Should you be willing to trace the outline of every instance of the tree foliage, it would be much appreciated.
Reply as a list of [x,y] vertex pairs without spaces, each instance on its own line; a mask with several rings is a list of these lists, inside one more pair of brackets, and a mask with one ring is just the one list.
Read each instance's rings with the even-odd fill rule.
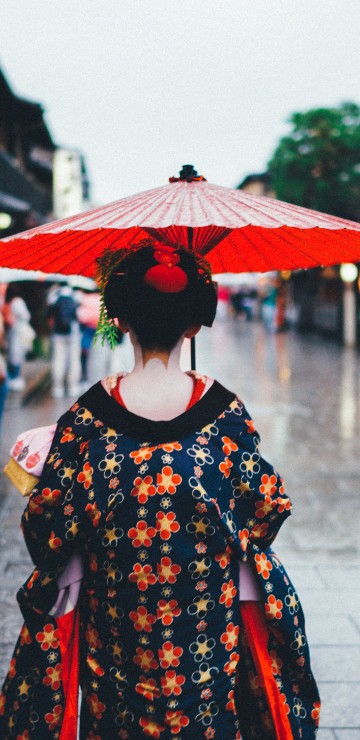
[[293,114],[290,119],[292,126],[291,132],[281,139],[269,163],[269,169],[273,179],[273,184],[277,197],[281,200],[350,219],[360,221],[360,108],[357,104],[346,102],[336,108],[321,108]]

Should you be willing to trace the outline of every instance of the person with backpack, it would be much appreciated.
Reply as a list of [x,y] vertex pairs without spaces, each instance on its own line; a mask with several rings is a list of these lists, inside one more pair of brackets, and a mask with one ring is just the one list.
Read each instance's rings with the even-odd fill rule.
[[33,341],[35,337],[35,332],[30,323],[31,316],[27,306],[21,295],[21,289],[17,284],[10,283],[7,290],[3,312],[7,350],[8,389],[12,391],[23,391],[25,388],[25,382],[22,372],[25,359],[27,354],[32,348]]
[[81,337],[77,311],[78,306],[71,287],[64,283],[59,289],[49,304],[48,315],[53,330],[52,343],[52,397],[61,398],[66,394],[70,396],[78,396],[79,388],[81,373],[81,365],[80,361],[81,351]]

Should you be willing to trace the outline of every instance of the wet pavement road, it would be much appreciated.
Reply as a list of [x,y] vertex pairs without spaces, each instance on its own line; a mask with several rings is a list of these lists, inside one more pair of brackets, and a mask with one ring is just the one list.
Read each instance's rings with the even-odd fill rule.
[[[360,423],[360,354],[356,351],[343,349],[333,341],[311,336],[299,336],[292,332],[270,335],[265,333],[262,326],[237,319],[217,320],[212,330],[203,329],[197,341],[197,367],[200,372],[206,372],[239,394],[244,401],[261,434],[263,453],[283,475],[287,490],[293,502],[294,512],[279,535],[275,546],[299,592],[305,611],[314,671],[320,687],[323,705],[320,739],[354,740],[360,737],[359,695],[360,685],[360,598],[358,584],[360,557],[359,427]],[[3,482],[4,500],[0,513],[0,569],[3,574],[0,589],[0,614],[2,627],[0,641],[0,680],[4,675],[21,620],[14,597],[17,589],[29,573],[29,562],[18,526],[24,502],[9,484]],[[14,396],[9,398],[3,424],[1,459],[5,463],[6,452],[19,432],[32,427],[53,422],[70,405],[68,400],[55,401],[46,395],[22,409]]]

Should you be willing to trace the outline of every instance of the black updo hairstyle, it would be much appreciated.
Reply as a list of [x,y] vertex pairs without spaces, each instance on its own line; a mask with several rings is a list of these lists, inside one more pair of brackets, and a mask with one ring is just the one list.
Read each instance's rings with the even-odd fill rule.
[[104,301],[109,318],[116,318],[125,320],[134,333],[141,347],[150,350],[170,351],[189,327],[196,325],[211,326],[215,317],[217,302],[217,286],[211,279],[210,267],[206,261],[183,247],[174,246],[168,251],[175,256],[177,270],[186,274],[184,279],[187,284],[177,292],[167,292],[153,287],[145,282],[146,276],[152,268],[159,267],[159,262],[154,256],[163,246],[147,240],[134,249],[122,251],[121,257],[112,270],[104,289]]

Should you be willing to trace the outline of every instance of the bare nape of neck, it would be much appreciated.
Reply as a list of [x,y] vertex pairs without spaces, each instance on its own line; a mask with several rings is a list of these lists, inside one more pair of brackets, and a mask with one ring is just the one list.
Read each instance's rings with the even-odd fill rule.
[[192,394],[193,386],[193,380],[187,373],[183,372],[180,366],[180,356],[183,337],[169,353],[155,350],[150,351],[142,349],[135,338],[131,337],[134,349],[135,362],[133,370],[121,380],[121,394],[127,408],[137,414],[155,420],[164,420],[174,418],[185,410]]
[[161,361],[166,368],[168,367],[170,352],[159,350],[153,349],[155,350],[150,350],[141,348],[142,355],[142,359],[143,367],[150,361],[154,359]]

